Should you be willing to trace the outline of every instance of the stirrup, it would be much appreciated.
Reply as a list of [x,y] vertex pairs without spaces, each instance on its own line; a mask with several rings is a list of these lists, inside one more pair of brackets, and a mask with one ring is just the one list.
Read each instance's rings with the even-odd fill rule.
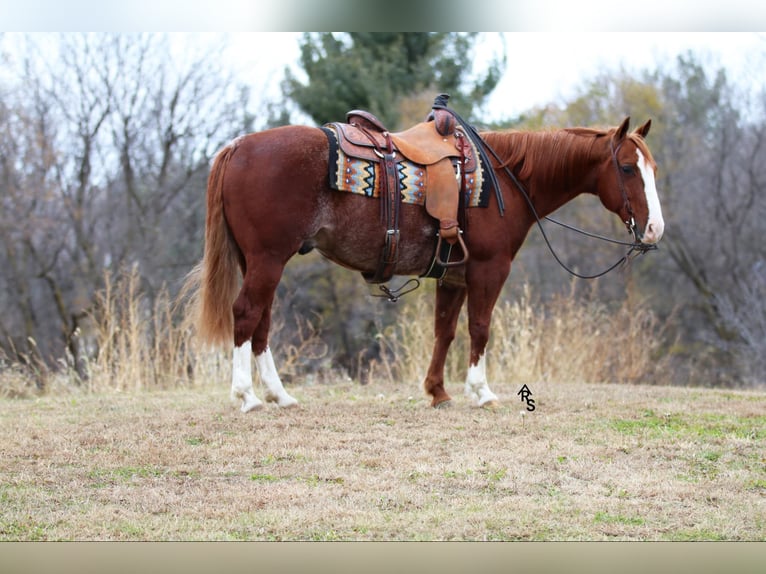
[[440,250],[443,239],[440,233],[436,233],[438,238],[436,249],[436,263],[441,266],[446,268],[457,267],[465,264],[469,258],[469,254],[462,237],[463,232],[459,229],[457,236],[457,241],[463,253],[463,260],[451,262],[449,261],[446,262],[441,260],[441,250]]

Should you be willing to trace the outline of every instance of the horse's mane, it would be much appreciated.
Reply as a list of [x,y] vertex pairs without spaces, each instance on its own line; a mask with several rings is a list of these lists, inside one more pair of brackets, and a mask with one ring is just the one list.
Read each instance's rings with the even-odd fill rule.
[[[503,162],[502,166],[507,166],[522,180],[529,180],[534,174],[538,181],[563,185],[580,177],[580,170],[588,168],[586,159],[603,152],[598,146],[604,142],[608,142],[617,129],[615,127],[607,130],[582,127],[551,130],[482,132],[481,136],[495,151]],[[631,133],[627,136],[639,147],[648,161],[654,162],[644,140],[636,134]]]

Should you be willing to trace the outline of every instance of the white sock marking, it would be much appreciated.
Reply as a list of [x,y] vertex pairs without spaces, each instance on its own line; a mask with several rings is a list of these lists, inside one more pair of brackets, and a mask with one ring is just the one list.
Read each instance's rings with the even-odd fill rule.
[[251,361],[252,349],[250,341],[247,341],[240,346],[234,348],[232,360],[232,379],[231,396],[232,400],[242,400],[241,408],[242,412],[247,412],[258,409],[262,407],[262,402],[258,399],[253,390],[252,379]]
[[483,353],[479,358],[477,365],[469,365],[466,379],[465,390],[465,395],[477,401],[478,406],[482,406],[487,403],[493,401],[497,401],[498,397],[489,389],[486,373],[486,363],[485,356]]
[[262,353],[256,356],[256,365],[263,384],[267,387],[266,400],[270,402],[275,402],[281,407],[289,407],[297,405],[298,401],[287,393],[278,374],[270,348],[268,346]]

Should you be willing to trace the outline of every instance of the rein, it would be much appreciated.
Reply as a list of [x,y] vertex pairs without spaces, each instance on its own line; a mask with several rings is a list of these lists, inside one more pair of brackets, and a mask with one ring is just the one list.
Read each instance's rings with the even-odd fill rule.
[[[564,223],[547,216],[543,218],[555,224],[585,236],[597,239],[606,242],[630,247],[627,253],[616,262],[603,271],[590,275],[583,275],[573,270],[562,261],[554,249],[543,226],[542,221],[526,189],[507,165],[502,167],[502,169],[521,193],[529,207],[536,221],[538,227],[549,250],[558,264],[571,275],[581,279],[594,279],[602,277],[620,266],[627,263],[635,257],[657,249],[657,244],[648,245],[641,243],[638,239],[634,214],[625,190],[624,182],[619,169],[616,154],[618,148],[611,147],[612,160],[616,170],[621,191],[630,219],[625,223],[634,238],[633,242],[627,242],[595,234]],[[491,146],[482,139],[482,145],[492,155],[499,165],[503,165],[503,162]]]

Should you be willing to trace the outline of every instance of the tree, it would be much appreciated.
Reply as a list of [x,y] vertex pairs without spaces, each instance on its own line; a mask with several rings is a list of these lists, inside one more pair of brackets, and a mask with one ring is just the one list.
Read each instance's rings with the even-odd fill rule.
[[307,83],[303,83],[288,70],[283,88],[286,97],[293,101],[318,124],[341,120],[350,109],[366,109],[377,115],[392,130],[403,129],[411,118],[403,118],[402,109],[410,98],[422,99],[423,92],[428,92],[429,106],[420,111],[420,121],[427,113],[434,96],[443,91],[451,95],[450,104],[467,118],[494,89],[501,76],[505,61],[504,57],[491,61],[486,71],[471,81],[473,59],[472,48],[476,38],[476,33],[379,33],[363,32],[341,35],[330,33],[305,34],[301,44],[301,65],[307,76]]
[[0,343],[24,354],[31,340],[45,359],[61,357],[64,344],[77,357],[77,332],[87,312],[92,309],[95,291],[102,285],[104,274],[137,265],[150,298],[166,281],[178,282],[199,256],[203,239],[205,186],[209,160],[226,140],[252,128],[252,118],[246,111],[247,92],[219,67],[217,50],[197,51],[186,45],[187,61],[169,57],[175,49],[169,37],[150,34],[66,34],[32,36],[21,39],[23,56],[13,68],[15,78],[0,107],[0,181],[3,290],[11,295],[0,300]]
[[[669,209],[674,218],[674,225],[669,227],[668,250],[679,272],[694,290],[693,305],[687,307],[689,327],[703,320],[706,328],[697,330],[697,340],[711,344],[722,353],[718,360],[731,365],[730,348],[754,340],[747,335],[749,326],[764,322],[762,306],[751,307],[755,293],[762,292],[763,275],[757,270],[766,258],[766,251],[761,240],[764,228],[763,217],[766,212],[766,144],[763,101],[759,102],[761,109],[747,110],[740,104],[747,101],[729,81],[723,69],[711,74],[691,57],[681,57],[674,72],[661,78],[665,98],[666,120],[669,125],[663,144],[668,172],[663,180]],[[742,359],[748,356],[745,352],[733,366],[743,375],[752,370]],[[759,354],[760,348],[747,344],[751,353]]]
[[[563,107],[550,106],[530,113],[528,118],[538,125],[613,125],[628,114],[638,122],[650,116],[653,120],[649,143],[660,169],[657,181],[667,228],[659,251],[641,259],[626,278],[663,319],[675,318],[668,347],[683,365],[704,359],[709,384],[732,383],[762,371],[763,307],[754,303],[763,292],[763,265],[766,255],[762,240],[766,210],[766,98],[750,100],[728,79],[725,69],[714,69],[689,53],[656,69],[633,75],[624,72],[602,74],[585,84],[580,94]],[[555,280],[541,268],[543,246],[533,236],[529,247],[522,251],[519,267],[531,269],[531,275],[543,291],[551,291]],[[596,259],[585,241],[566,243],[563,238],[556,238],[567,260],[581,267]],[[602,295],[611,298],[622,297],[629,284],[609,279],[608,286],[601,282]],[[586,213],[575,202],[561,211],[575,221]],[[596,228],[610,228],[606,220]]]

